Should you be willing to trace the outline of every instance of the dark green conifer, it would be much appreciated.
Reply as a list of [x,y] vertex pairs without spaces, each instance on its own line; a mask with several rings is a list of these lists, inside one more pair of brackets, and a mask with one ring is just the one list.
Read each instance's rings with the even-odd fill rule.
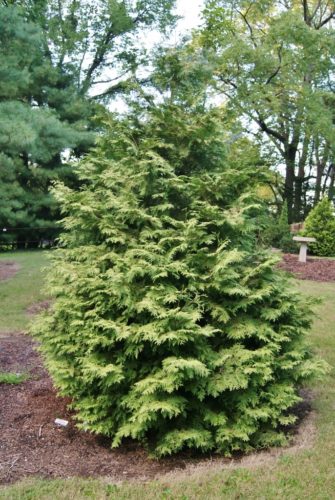
[[80,146],[84,148],[93,143],[93,137],[78,119],[70,124],[51,107],[46,96],[57,81],[57,72],[44,54],[42,34],[40,28],[35,24],[26,20],[23,10],[12,6],[0,7],[0,231],[0,245],[13,240],[24,246],[29,242],[38,242],[42,237],[51,239],[55,234],[55,200],[48,192],[51,182],[69,177],[71,169],[66,161],[61,161],[61,156],[64,152]]

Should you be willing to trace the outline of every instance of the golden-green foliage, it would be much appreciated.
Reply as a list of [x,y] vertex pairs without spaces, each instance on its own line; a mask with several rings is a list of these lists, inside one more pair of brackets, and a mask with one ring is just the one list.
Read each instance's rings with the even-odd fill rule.
[[[335,400],[335,374],[333,369],[321,384],[317,381],[313,388],[313,403],[314,415],[301,425],[298,447],[283,449],[281,456],[276,449],[264,454],[250,455],[240,462],[239,460],[223,464],[214,460],[205,461],[197,468],[192,467],[193,461],[188,464],[185,460],[186,470],[176,471],[155,481],[118,481],[116,485],[112,478],[88,479],[75,477],[66,479],[44,480],[32,477],[9,486],[3,486],[0,490],[0,500],[51,500],[86,500],[90,498],[105,500],[137,499],[157,500],[230,499],[248,499],[263,498],[276,500],[279,498],[306,499],[310,500],[332,498],[335,487],[334,469],[335,465],[335,422],[333,417]],[[317,313],[311,333],[311,342],[322,356],[333,366],[335,362],[335,341],[333,329],[335,318],[335,283],[301,281],[298,286],[305,296],[322,297],[322,302],[317,305]]]
[[310,324],[309,310],[290,288],[285,277],[273,268],[276,259],[255,246],[253,218],[258,210],[248,190],[259,184],[261,173],[253,167],[239,170],[226,164],[219,121],[215,113],[193,113],[178,106],[163,105],[148,115],[143,125],[130,124],[126,127],[113,123],[109,134],[79,167],[82,189],[78,192],[59,185],[55,193],[65,212],[63,242],[64,248],[56,252],[50,278],[51,290],[56,299],[51,313],[43,316],[34,329],[48,367],[61,394],[71,396],[80,428],[110,436],[114,448],[128,437],[144,442],[159,456],[171,454],[187,447],[203,451],[214,450],[224,454],[283,442],[285,436],[277,429],[295,421],[289,410],[298,400],[297,385],[324,368],[321,362],[313,360],[304,342],[304,335]]

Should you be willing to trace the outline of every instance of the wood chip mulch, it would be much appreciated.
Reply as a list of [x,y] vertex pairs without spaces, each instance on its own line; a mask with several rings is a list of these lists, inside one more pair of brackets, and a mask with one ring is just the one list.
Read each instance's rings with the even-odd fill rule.
[[[111,450],[110,441],[76,429],[70,412],[67,408],[69,399],[58,397],[50,379],[42,364],[41,358],[35,350],[35,343],[27,335],[14,335],[10,337],[0,338],[0,371],[19,373],[29,372],[29,379],[18,385],[0,384],[0,483],[10,483],[22,478],[36,475],[45,478],[79,476],[107,476],[118,481],[129,479],[149,479],[172,470],[185,468],[185,457],[181,457],[157,461],[149,458],[145,450],[132,442],[117,450]],[[60,428],[54,422],[56,418],[66,419],[70,422],[66,428]]]
[[304,280],[309,280],[327,282],[331,282],[335,281],[335,259],[307,258],[307,263],[300,263],[298,260],[298,255],[288,254],[284,254],[282,262],[278,263],[278,267],[293,274],[296,278]]
[[9,261],[1,261],[0,264],[0,281],[6,280],[14,276],[20,268],[19,264],[15,262]]
[[33,316],[42,312],[49,309],[51,305],[52,301],[49,299],[47,299],[36,303],[34,303],[31,305],[26,309],[26,313],[31,316]]

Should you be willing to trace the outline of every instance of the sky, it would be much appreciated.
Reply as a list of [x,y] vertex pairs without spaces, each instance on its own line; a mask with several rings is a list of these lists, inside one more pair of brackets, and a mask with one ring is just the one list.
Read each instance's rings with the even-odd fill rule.
[[181,31],[188,31],[196,27],[200,24],[201,20],[200,14],[203,7],[204,1],[202,0],[176,0],[177,7],[176,11],[178,15],[183,16],[183,19],[179,21],[177,29]]

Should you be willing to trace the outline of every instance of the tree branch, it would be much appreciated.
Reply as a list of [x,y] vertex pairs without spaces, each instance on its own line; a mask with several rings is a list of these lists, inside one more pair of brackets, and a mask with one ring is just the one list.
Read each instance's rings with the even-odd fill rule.
[[266,124],[264,120],[256,110],[258,117],[256,120],[262,131],[274,137],[282,143],[285,144],[287,141],[287,137],[286,137],[270,127]]
[[110,95],[116,94],[123,91],[132,84],[135,86],[136,85],[143,85],[150,82],[152,80],[149,78],[144,79],[140,80],[137,80],[137,79],[133,77],[126,80],[123,80],[112,86],[107,89],[101,93],[95,95],[90,98],[95,99],[101,99]]
[[308,4],[308,0],[302,0],[303,9],[304,19],[305,23],[309,26],[310,26],[311,20],[309,13]]
[[127,81],[123,81],[119,82],[111,87],[110,87],[104,91],[91,97],[91,99],[95,99],[94,100],[103,98],[113,94],[116,94],[123,91],[126,87],[129,82],[129,80],[125,80]]
[[229,85],[235,89],[236,91],[238,87],[237,86],[231,79],[225,78],[221,75],[219,76],[218,77],[219,80],[227,85]]
[[251,6],[251,4],[250,4],[245,14],[242,14],[244,13],[238,10],[237,11],[237,12],[242,18],[247,26],[248,29],[250,34],[250,39],[252,40],[254,47],[257,47],[257,44],[254,37],[253,29],[247,18],[247,16],[250,10]]
[[283,45],[282,42],[279,48],[278,53],[279,64],[277,68],[273,74],[267,79],[266,84],[267,85],[271,83],[272,79],[274,79],[278,74],[281,68],[282,59],[281,55],[282,47],[283,49]]
[[313,20],[316,15],[318,11],[321,6],[321,0],[318,0],[317,4],[312,15],[311,16],[311,20]]
[[324,26],[325,25],[330,21],[333,19],[335,19],[335,11],[332,11],[330,15],[328,16],[315,27],[317,30]]
[[101,65],[104,61],[108,51],[110,43],[116,38],[130,30],[130,31],[134,29],[136,25],[143,21],[143,17],[147,9],[143,9],[135,18],[130,18],[132,28],[127,28],[121,33],[116,32],[115,34],[113,31],[113,22],[108,28],[105,35],[101,41],[97,48],[91,64],[86,73],[86,76],[83,82],[81,91],[79,92],[82,94],[86,93],[91,84],[92,76],[94,73]]
[[102,84],[107,84],[117,80],[125,76],[130,70],[128,69],[121,73],[121,74],[116,76],[116,77],[105,80],[100,80],[92,81],[91,83],[92,87],[93,85]]
[[80,88],[81,82],[81,77],[83,64],[86,56],[89,44],[89,38],[87,35],[85,42],[84,49],[80,61],[78,69],[77,81],[78,89]]
[[107,31],[104,38],[97,48],[91,64],[86,73],[85,79],[84,79],[80,93],[85,94],[89,87],[91,82],[92,76],[95,71],[103,62],[107,52],[108,46],[112,40],[118,36],[115,32],[114,34],[111,26]]

